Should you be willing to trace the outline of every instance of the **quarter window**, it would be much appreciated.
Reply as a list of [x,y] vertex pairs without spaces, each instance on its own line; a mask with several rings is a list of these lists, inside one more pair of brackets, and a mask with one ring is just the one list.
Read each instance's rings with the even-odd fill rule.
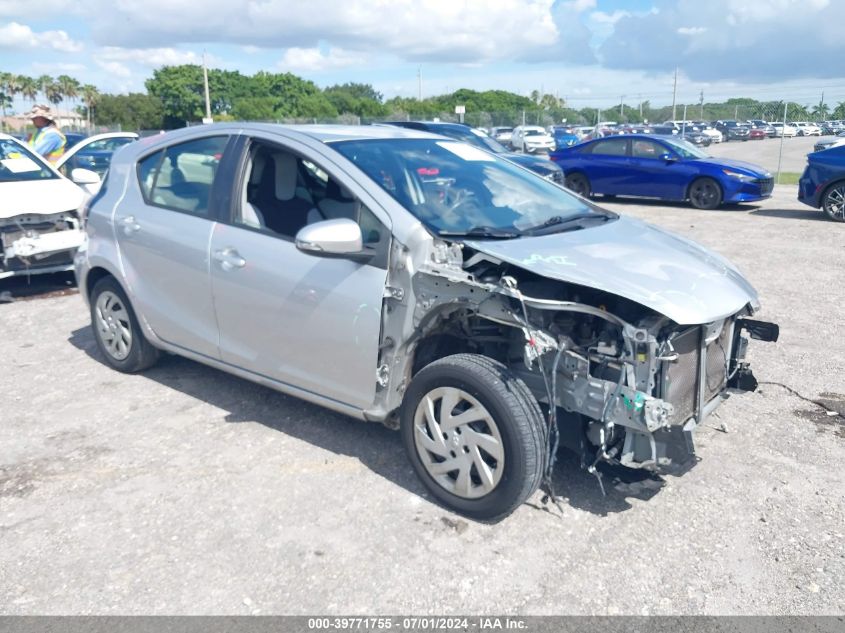
[[138,164],[138,177],[145,200],[151,204],[203,216],[209,216],[209,200],[216,172],[229,138],[222,136],[199,139],[173,146],[147,157]]

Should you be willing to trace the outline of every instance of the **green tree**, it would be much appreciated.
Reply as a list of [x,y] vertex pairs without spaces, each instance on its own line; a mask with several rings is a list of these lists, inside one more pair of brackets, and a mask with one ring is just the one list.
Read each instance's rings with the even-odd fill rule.
[[45,87],[45,95],[48,101],[53,104],[57,105],[62,102],[64,96],[62,92],[60,84],[54,81]]
[[54,83],[53,77],[46,75],[41,75],[35,80],[37,85],[38,91],[44,96],[44,100],[47,101],[48,99],[47,92],[48,94],[48,87]]
[[838,103],[836,107],[833,111],[831,116],[835,119],[840,120],[845,118],[845,101]]
[[78,96],[81,86],[78,80],[67,75],[61,75],[56,78],[56,83],[59,87],[62,97],[62,102],[65,99],[70,99],[72,103]]
[[90,84],[81,85],[80,91],[83,102],[85,105],[85,110],[87,121],[87,128],[90,130],[93,118],[92,117],[92,111],[100,96],[96,87]]
[[162,129],[164,122],[164,108],[161,100],[157,97],[140,93],[131,93],[126,95],[101,94],[96,99],[97,120],[100,125],[118,126],[124,130]]
[[828,105],[822,101],[821,101],[812,108],[811,114],[818,120],[825,120],[829,117],[830,109]]
[[20,87],[20,94],[25,98],[34,104],[36,100],[39,89],[36,80],[29,76],[19,75],[18,80]]
[[383,95],[376,91],[370,84],[347,83],[342,85],[336,85],[326,88],[323,92],[326,98],[338,113],[345,114],[353,114],[360,117],[373,118],[386,116],[388,110],[382,102]]

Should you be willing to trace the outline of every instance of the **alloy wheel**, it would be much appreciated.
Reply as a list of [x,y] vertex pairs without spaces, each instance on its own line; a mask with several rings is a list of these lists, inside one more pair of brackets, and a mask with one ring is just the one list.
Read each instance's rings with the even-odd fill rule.
[[505,458],[502,437],[492,416],[478,400],[468,393],[456,387],[438,387],[427,393],[420,401],[415,413],[413,434],[415,447],[425,470],[438,485],[454,495],[467,499],[475,499],[491,493],[500,482],[505,464]]
[[828,216],[837,221],[845,221],[845,184],[839,184],[830,189],[826,194],[824,200],[824,209]]
[[128,312],[121,299],[114,292],[104,291],[98,295],[95,308],[96,331],[107,353],[116,360],[123,360],[127,358],[131,349],[133,340],[130,320]]

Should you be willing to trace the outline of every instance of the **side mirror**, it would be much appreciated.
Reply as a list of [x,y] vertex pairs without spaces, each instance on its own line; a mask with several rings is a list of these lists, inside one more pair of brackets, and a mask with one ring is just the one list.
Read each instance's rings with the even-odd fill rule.
[[360,226],[353,220],[346,218],[339,218],[317,222],[306,226],[296,234],[295,243],[298,250],[314,256],[331,257],[352,259],[358,261],[371,259],[375,252],[370,250],[363,250],[363,238]]
[[76,168],[71,171],[70,180],[78,185],[92,185],[100,183],[100,176],[94,171],[82,168]]
[[670,153],[665,153],[660,156],[662,160],[668,163],[672,163],[677,161],[677,157],[674,155]]

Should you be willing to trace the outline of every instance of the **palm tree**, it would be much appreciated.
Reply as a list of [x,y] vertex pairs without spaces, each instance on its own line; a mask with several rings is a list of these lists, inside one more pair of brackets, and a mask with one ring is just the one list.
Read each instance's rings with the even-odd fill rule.
[[78,96],[78,92],[80,88],[80,83],[75,79],[66,75],[61,75],[57,77],[57,81],[64,99],[65,98],[69,99],[72,101]]
[[31,77],[20,75],[18,78],[18,82],[20,86],[20,94],[34,104],[36,100],[38,92],[38,85],[35,79]]
[[838,103],[831,116],[836,119],[845,119],[845,101]]
[[57,82],[52,82],[45,86],[44,90],[45,96],[50,103],[57,105],[62,102],[64,96],[62,92],[61,87]]
[[92,121],[91,112],[98,99],[99,93],[96,87],[90,84],[81,85],[80,91],[82,99],[86,106],[87,126],[90,131]]
[[826,120],[830,111],[829,106],[822,101],[820,101],[817,105],[813,107],[811,114],[818,119],[816,120]]
[[5,127],[6,107],[11,105],[11,100],[7,93],[7,83],[12,73],[0,72],[0,109],[2,109],[3,123],[3,127]]
[[47,101],[47,87],[53,84],[53,78],[48,75],[42,75],[35,80],[37,85],[38,91],[43,94]]

